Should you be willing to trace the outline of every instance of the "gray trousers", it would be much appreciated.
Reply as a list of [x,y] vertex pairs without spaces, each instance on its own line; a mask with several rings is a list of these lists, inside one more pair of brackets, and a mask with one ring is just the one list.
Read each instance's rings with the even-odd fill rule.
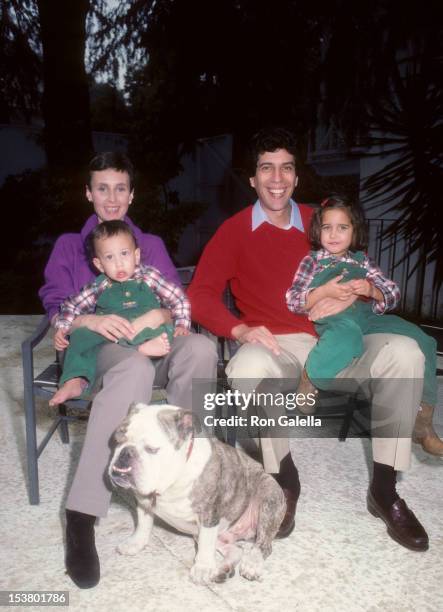
[[108,483],[106,471],[110,459],[112,438],[113,433],[125,417],[132,402],[150,403],[153,385],[157,385],[166,388],[168,402],[184,408],[192,409],[192,379],[212,379],[216,377],[217,354],[215,344],[205,336],[196,334],[174,338],[170,353],[160,359],[153,360],[132,349],[110,344],[104,346],[98,355],[97,373],[102,379],[102,387],[93,400],[87,431],[79,462],[66,503],[66,508],[95,516],[104,517],[108,511],[112,491]]

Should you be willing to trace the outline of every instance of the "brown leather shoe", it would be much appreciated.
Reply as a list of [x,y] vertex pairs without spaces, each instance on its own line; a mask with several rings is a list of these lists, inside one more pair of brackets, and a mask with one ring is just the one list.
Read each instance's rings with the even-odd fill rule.
[[424,451],[435,456],[443,457],[443,442],[436,433],[433,426],[433,419],[434,407],[426,404],[422,404],[417,415],[412,436],[412,441],[421,445]]
[[384,508],[375,500],[369,488],[367,496],[367,507],[369,512],[374,516],[383,520],[387,527],[388,534],[398,543],[407,548],[414,551],[426,551],[429,546],[429,541],[427,533],[412,511],[408,507],[403,499],[399,499],[387,509]]
[[297,492],[284,488],[283,487],[283,492],[285,496],[286,504],[286,512],[279,529],[275,537],[276,539],[280,539],[288,537],[294,529],[295,525],[295,516],[296,508],[298,500],[300,494],[300,490]]
[[304,395],[305,397],[309,394],[314,397],[314,403],[296,405],[299,411],[306,415],[313,415],[316,411],[316,403],[318,394],[318,390],[311,382],[305,369],[304,368],[301,374],[296,393]]

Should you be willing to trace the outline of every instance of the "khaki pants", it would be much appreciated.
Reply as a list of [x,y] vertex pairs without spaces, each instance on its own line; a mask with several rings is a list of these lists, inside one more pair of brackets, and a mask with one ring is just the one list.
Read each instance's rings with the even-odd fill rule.
[[[411,434],[422,395],[424,370],[424,357],[414,339],[394,334],[371,334],[364,337],[364,353],[349,366],[338,374],[337,379],[344,379],[346,390],[349,379],[355,379],[361,382],[365,380],[369,388],[372,381],[372,405],[378,420],[383,417],[383,410],[388,410],[390,414],[395,414],[399,435],[395,437],[372,437],[373,461],[393,466],[397,470],[405,470],[409,468],[411,451]],[[278,357],[261,344],[243,344],[228,364],[226,372],[233,388],[246,393],[256,389],[261,379],[287,379],[295,381],[290,390],[293,391],[310,350],[316,344],[316,339],[308,334],[286,334],[275,336],[282,350]],[[261,447],[265,470],[269,473],[278,473],[280,462],[289,452],[289,440],[285,438],[260,438]],[[394,383],[383,384],[383,379],[394,379]],[[337,380],[337,390],[341,383]]]

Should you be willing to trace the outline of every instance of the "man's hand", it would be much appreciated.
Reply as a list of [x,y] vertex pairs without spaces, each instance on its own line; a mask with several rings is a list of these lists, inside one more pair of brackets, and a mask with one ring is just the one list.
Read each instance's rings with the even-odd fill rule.
[[72,328],[86,327],[91,330],[101,335],[112,342],[116,342],[121,338],[132,339],[135,335],[134,329],[131,323],[122,317],[114,314],[108,315],[98,315],[92,314],[90,315],[82,315],[76,318],[73,323]]
[[69,342],[66,336],[68,334],[69,330],[61,328],[60,328],[56,330],[54,337],[54,346],[56,350],[61,351],[65,350],[69,345]]
[[176,326],[178,327],[175,327],[173,335],[174,337],[181,336],[186,336],[190,335],[191,331],[186,328],[181,326]]
[[310,310],[308,316],[309,320],[315,321],[325,317],[340,313],[354,303],[358,296],[352,293],[347,299],[324,298],[313,306]]
[[279,355],[281,351],[276,339],[274,335],[264,326],[250,327],[244,324],[240,324],[232,329],[231,335],[242,344],[249,343],[253,344],[258,343],[262,344],[270,350],[276,355]]

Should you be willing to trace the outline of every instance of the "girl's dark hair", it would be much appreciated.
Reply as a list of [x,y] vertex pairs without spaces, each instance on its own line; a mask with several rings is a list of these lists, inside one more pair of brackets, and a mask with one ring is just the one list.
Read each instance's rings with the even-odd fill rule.
[[93,258],[96,257],[96,250],[95,245],[98,240],[115,236],[119,234],[128,234],[132,239],[136,248],[137,246],[137,240],[130,226],[126,222],[119,220],[112,220],[110,221],[104,221],[98,224],[87,236],[85,242],[85,250],[89,261],[92,262]]
[[98,154],[90,161],[88,171],[88,187],[91,188],[92,173],[96,171],[101,171],[110,169],[127,173],[129,177],[129,186],[131,190],[133,189],[134,177],[134,168],[132,163],[128,157],[124,153],[112,151],[104,152]]
[[343,209],[349,217],[353,230],[353,234],[351,246],[351,250],[366,250],[368,246],[368,235],[367,224],[362,210],[359,205],[352,204],[345,196],[337,194],[331,194],[324,199],[314,213],[311,222],[308,235],[312,249],[317,250],[322,248],[320,239],[323,214],[327,209]]

